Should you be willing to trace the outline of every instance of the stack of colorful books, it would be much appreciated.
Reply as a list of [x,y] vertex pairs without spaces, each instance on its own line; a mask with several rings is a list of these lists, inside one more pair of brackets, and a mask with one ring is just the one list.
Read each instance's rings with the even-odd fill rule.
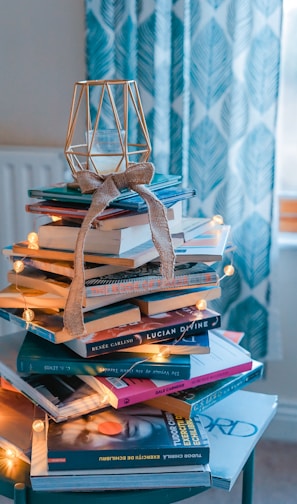
[[[28,428],[19,432],[19,439],[11,435],[11,429],[0,429],[0,446],[5,448],[5,442],[17,447],[23,462],[29,463],[31,484],[34,489],[94,490],[210,486],[213,474],[210,464],[211,444],[200,414],[263,375],[263,364],[254,360],[238,341],[244,334],[221,330],[221,315],[206,306],[199,308],[200,301],[210,301],[221,296],[220,280],[216,268],[226,252],[230,239],[230,226],[216,223],[213,218],[191,218],[183,216],[183,201],[195,195],[195,190],[181,188],[179,177],[156,174],[150,188],[165,205],[176,256],[175,274],[171,281],[161,277],[158,253],[151,240],[147,208],[139,196],[132,191],[124,191],[93,223],[87,235],[85,250],[85,284],[82,310],[87,335],[74,338],[64,327],[63,314],[74,271],[73,265],[77,235],[92,198],[62,183],[52,187],[31,189],[28,194],[35,201],[26,206],[26,210],[47,220],[39,226],[35,245],[28,240],[8,246],[2,251],[12,264],[7,276],[8,285],[0,291],[0,316],[23,329],[0,339],[1,399],[21,426],[25,422],[16,415],[26,407]],[[33,320],[22,316],[29,308]],[[29,425],[34,419],[33,442]]]

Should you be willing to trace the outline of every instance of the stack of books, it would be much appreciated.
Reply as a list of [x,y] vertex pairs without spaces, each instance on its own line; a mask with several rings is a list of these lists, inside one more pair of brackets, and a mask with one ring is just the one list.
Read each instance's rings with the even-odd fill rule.
[[[18,325],[21,331],[0,338],[1,402],[11,407],[10,414],[21,425],[35,421],[40,428],[33,429],[33,442],[29,427],[19,432],[20,440],[11,435],[11,429],[0,428],[0,447],[5,448],[7,443],[17,448],[23,463],[28,464],[32,489],[93,490],[209,486],[214,482],[209,435],[200,415],[262,376],[263,364],[254,360],[238,341],[244,334],[221,330],[221,315],[206,307],[202,310],[197,308],[199,300],[213,300],[222,295],[216,267],[229,246],[230,226],[216,223],[210,218],[190,218],[182,216],[183,200],[196,195],[194,190],[181,188],[179,177],[156,174],[150,188],[166,206],[169,226],[176,253],[175,277],[168,281],[161,276],[158,253],[151,240],[147,209],[141,198],[132,191],[124,191],[94,222],[87,235],[85,250],[85,286],[83,300],[83,316],[87,334],[74,339],[63,325],[63,312],[74,273],[73,264],[77,234],[92,198],[62,183],[52,187],[31,189],[28,195],[36,200],[26,206],[26,211],[45,216],[48,220],[38,228],[38,246],[32,246],[26,241],[9,245],[2,252],[13,264],[7,276],[8,283],[0,293],[0,316]],[[22,317],[25,309],[31,309],[35,317],[30,322]],[[26,422],[17,416],[20,411],[28,416]]]

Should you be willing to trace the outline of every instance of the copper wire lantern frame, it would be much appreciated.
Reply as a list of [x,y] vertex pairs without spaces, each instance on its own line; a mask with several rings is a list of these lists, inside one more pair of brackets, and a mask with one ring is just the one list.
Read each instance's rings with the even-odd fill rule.
[[[148,160],[151,153],[151,144],[137,84],[134,80],[87,80],[75,82],[67,131],[64,153],[70,167],[74,180],[78,170],[90,170],[96,172],[99,176],[102,175],[97,169],[94,158],[101,156],[119,156],[119,161],[114,171],[118,171],[122,161],[128,166],[130,156],[135,155],[141,156],[138,162],[144,162]],[[120,152],[110,153],[93,153],[91,152],[99,122],[102,113],[103,101],[106,92],[107,94],[115,123],[115,127],[118,133]],[[85,98],[86,108],[85,119],[86,117],[86,131],[92,131],[91,139],[86,140],[86,143],[80,143],[73,146],[72,142],[77,125],[80,109],[84,105],[83,98]],[[130,143],[128,140],[128,125],[129,127],[128,99],[132,105],[144,139],[144,143]],[[101,87],[95,121],[93,127],[91,122],[90,103],[90,88],[96,86]],[[122,85],[123,89],[123,125],[121,122],[112,91],[112,86]],[[124,130],[124,137],[120,132]],[[132,148],[131,152],[128,148]]]

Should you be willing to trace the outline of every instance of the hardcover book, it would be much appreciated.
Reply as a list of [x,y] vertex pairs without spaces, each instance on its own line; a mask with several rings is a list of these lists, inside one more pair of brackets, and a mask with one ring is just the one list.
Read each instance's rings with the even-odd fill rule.
[[39,438],[43,438],[49,472],[54,471],[85,470],[130,468],[134,470],[138,468],[153,467],[206,464],[209,462],[209,442],[203,426],[198,416],[188,420],[174,415],[170,413],[141,404],[118,411],[110,408],[59,424],[52,421],[47,422],[45,431]]
[[[24,307],[15,309],[11,308],[4,309],[0,308],[0,317],[12,322],[24,329],[29,330],[35,334],[45,339],[54,343],[64,343],[74,337],[65,329],[63,319],[63,311],[59,312],[46,309],[38,309],[34,310],[34,320],[30,322],[25,321],[22,315]],[[116,327],[120,324],[124,324],[137,323],[141,318],[138,310],[135,311],[135,305],[127,303],[119,303],[89,311],[84,314],[84,321],[86,329],[91,336],[99,328],[102,333],[112,327]]]
[[[161,276],[159,265],[150,262],[137,268],[123,271],[119,271],[99,277],[85,280],[85,299],[90,297],[105,296],[127,293],[135,294],[134,293],[174,289],[191,286],[204,285],[216,285],[218,282],[218,275],[214,268],[204,263],[188,263],[180,264],[175,267],[175,277],[171,280],[167,280]],[[67,297],[71,282],[70,278],[51,273],[47,273],[32,267],[25,267],[24,271],[17,273],[13,270],[9,271],[7,275],[7,280],[11,283],[15,283],[19,286],[36,289],[46,292],[52,292],[58,296]]]
[[[273,395],[240,390],[219,402],[211,406],[204,412],[199,415],[206,430],[210,443],[210,463],[212,474],[212,486],[230,491],[243,468],[249,456],[256,445],[275,416],[277,409],[277,395]],[[225,455],[230,453],[230,457]]]
[[138,305],[142,314],[149,315],[155,315],[164,312],[164,311],[175,310],[188,306],[195,305],[199,300],[204,299],[208,301],[216,299],[221,296],[221,289],[218,285],[212,286],[205,285],[200,287],[184,288],[177,290],[166,291],[151,293],[133,297],[130,301]]
[[49,375],[35,375],[27,374],[22,375],[17,372],[16,365],[17,356],[26,332],[22,331],[0,337],[0,375],[30,400],[45,411],[53,419],[57,422],[59,422],[86,414],[92,411],[106,407],[98,393],[91,388],[77,376]]
[[210,333],[210,346],[211,350],[209,354],[199,355],[191,355],[191,374],[189,379],[183,380],[172,380],[170,381],[149,379],[129,378],[124,378],[81,376],[83,380],[100,393],[104,397],[108,397],[109,404],[117,409],[130,405],[149,400],[155,397],[163,396],[178,390],[184,390],[225,378],[252,369],[252,360],[250,354],[240,346],[220,336]]
[[87,359],[79,356],[65,345],[54,345],[50,342],[43,339],[33,333],[27,332],[17,356],[17,372],[22,373],[76,375],[108,376],[127,377],[179,379],[190,377],[191,361],[190,355],[180,355],[164,356],[157,358],[152,354],[138,354],[126,352],[115,352],[99,357],[95,357]]
[[264,366],[260,361],[253,360],[251,369],[247,371],[237,374],[227,378],[193,388],[172,393],[166,396],[156,397],[146,403],[157,408],[162,406],[165,410],[184,417],[189,418],[199,414],[214,404],[235,392],[245,387],[255,381],[262,378]]
[[[142,315],[139,323],[128,324],[110,329],[99,331],[89,335],[76,338],[65,342],[68,347],[83,357],[90,357],[136,346],[140,347],[144,344],[148,344],[175,339],[180,339],[194,335],[204,334],[206,330],[213,328],[220,327],[221,321],[220,314],[212,310],[198,311],[195,306],[190,306],[179,310],[172,310],[153,316],[148,316]],[[30,331],[34,331],[30,325]]]

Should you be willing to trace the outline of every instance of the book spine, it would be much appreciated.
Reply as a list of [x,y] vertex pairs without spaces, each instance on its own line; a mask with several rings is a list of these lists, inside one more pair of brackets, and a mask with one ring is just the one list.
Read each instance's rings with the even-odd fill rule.
[[57,452],[53,451],[48,453],[48,467],[49,471],[72,470],[119,469],[117,468],[133,468],[133,469],[145,467],[166,467],[185,464],[188,465],[207,464],[209,461],[209,446],[183,447],[179,447],[161,451],[160,449],[149,449],[140,448],[142,449],[125,450],[119,455],[114,451],[110,450],[104,451],[104,454],[98,456],[98,451],[93,452],[83,451],[74,451],[73,454],[67,451],[67,457],[64,452]]
[[[183,333],[187,336],[196,335],[203,333],[210,328],[213,329],[220,326],[220,317],[215,316],[206,320],[179,324],[168,327],[161,328],[156,331],[156,328],[143,330],[136,333],[121,335],[108,339],[101,343],[91,342],[85,342],[85,357],[93,357],[118,350],[122,349],[126,349],[133,346],[138,346],[147,343],[153,343],[157,341],[164,341],[179,338]],[[76,347],[75,340],[73,340],[69,345],[74,351],[79,351]]]
[[[105,382],[103,377],[103,387],[109,391],[109,397],[110,405],[117,409],[130,405],[145,401],[150,399],[182,390],[199,386],[237,374],[250,370],[252,364],[248,362],[225,369],[188,379],[170,383],[163,386],[152,386],[146,389],[139,387],[139,389],[128,395],[129,387],[123,389],[123,383],[119,378],[111,379]],[[99,382],[102,378],[98,378]]]
[[263,371],[263,367],[259,367],[249,374],[247,375],[240,375],[230,383],[228,383],[218,390],[213,392],[202,399],[199,400],[191,406],[190,415],[192,417],[204,411],[209,407],[242,388],[261,378]]
[[[264,365],[258,366],[250,372],[236,375],[226,382],[214,389],[210,386],[211,391],[206,393],[203,397],[199,397],[200,393],[199,388],[186,390],[180,392],[172,395],[170,394],[164,398],[165,397],[157,397],[146,402],[151,406],[157,408],[163,407],[166,411],[169,411],[175,415],[180,415],[186,418],[190,418],[203,412],[208,408],[218,402],[262,377]],[[196,395],[196,390],[198,395],[197,399],[192,397]]]
[[51,359],[42,358],[34,359],[17,358],[17,369],[19,373],[49,374],[56,374],[73,376],[74,375],[84,375],[110,377],[150,378],[163,380],[186,379],[190,377],[190,361],[184,363],[166,362],[166,366],[163,362],[156,363],[151,357],[144,360],[140,357],[127,363],[122,362],[118,363],[116,361],[108,363],[103,362],[75,362],[67,361],[58,363]]
[[165,290],[174,289],[180,287],[188,287],[194,285],[201,285],[213,283],[216,283],[218,279],[217,275],[214,271],[213,273],[200,273],[189,275],[182,275],[178,276],[172,281],[165,281],[160,277],[153,277],[153,276],[142,278],[140,277],[124,281],[114,281],[106,280],[106,281],[99,279],[89,280],[86,282],[85,293],[86,297],[90,297],[104,295],[110,295],[120,293],[134,293],[154,291],[161,289],[167,289]]

